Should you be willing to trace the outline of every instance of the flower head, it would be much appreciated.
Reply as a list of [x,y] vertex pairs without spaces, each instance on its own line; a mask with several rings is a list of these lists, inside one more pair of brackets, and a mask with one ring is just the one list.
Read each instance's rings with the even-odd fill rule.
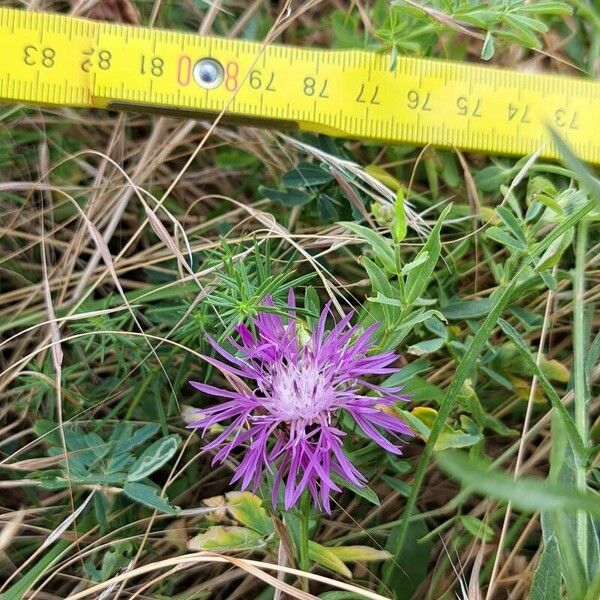
[[[401,449],[382,434],[397,438],[398,434],[411,434],[410,429],[387,407],[407,398],[398,394],[400,388],[381,387],[366,380],[366,376],[390,374],[397,370],[390,365],[399,357],[392,351],[367,356],[377,323],[360,332],[359,327],[350,325],[352,313],[346,315],[327,332],[325,326],[331,311],[328,304],[322,312],[315,330],[302,344],[296,327],[294,295],[291,291],[288,300],[290,317],[286,320],[271,312],[261,312],[254,321],[255,335],[242,323],[236,328],[241,342],[229,341],[237,351],[235,356],[208,338],[221,358],[203,357],[223,373],[235,389],[223,389],[193,381],[189,383],[197,390],[226,400],[201,411],[201,417],[189,426],[202,431],[203,436],[212,425],[227,423],[222,432],[205,446],[205,450],[217,450],[212,463],[223,462],[237,447],[244,447],[243,457],[231,482],[241,481],[242,490],[252,485],[256,492],[264,471],[269,470],[275,475],[272,496],[275,504],[282,483],[285,488],[284,503],[286,511],[297,502],[304,490],[308,489],[316,505],[330,513],[330,492],[341,490],[332,477],[336,476],[356,486],[364,486],[367,481],[343,453],[343,439],[346,434],[338,426],[342,413],[347,412],[367,437],[391,453],[401,454]],[[267,307],[273,307],[272,299],[266,298]],[[378,395],[364,395],[370,391]]]

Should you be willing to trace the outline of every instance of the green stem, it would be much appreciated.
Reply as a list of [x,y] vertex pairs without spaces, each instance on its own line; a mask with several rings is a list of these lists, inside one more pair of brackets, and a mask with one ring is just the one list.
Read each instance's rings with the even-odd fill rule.
[[[582,220],[578,227],[576,246],[576,261],[574,277],[574,311],[573,334],[574,368],[574,394],[575,426],[585,445],[588,439],[588,422],[587,407],[588,393],[585,372],[585,355],[586,351],[584,303],[585,287],[585,258],[588,234],[588,224],[586,220]],[[578,547],[583,564],[587,569],[588,539],[587,514],[583,512],[577,512],[577,535]],[[585,491],[587,487],[586,472],[586,467],[583,461],[577,461],[576,474],[576,482],[578,490]]]
[[415,508],[418,493],[424,478],[427,467],[433,454],[435,444],[448,418],[456,399],[462,388],[464,382],[472,370],[474,363],[486,342],[488,341],[492,331],[499,317],[511,298],[520,274],[524,269],[524,265],[514,277],[507,278],[508,283],[498,289],[500,293],[492,309],[476,334],[458,365],[456,373],[441,402],[437,416],[432,427],[419,461],[402,521],[397,534],[397,541],[398,547],[402,547],[410,518]]

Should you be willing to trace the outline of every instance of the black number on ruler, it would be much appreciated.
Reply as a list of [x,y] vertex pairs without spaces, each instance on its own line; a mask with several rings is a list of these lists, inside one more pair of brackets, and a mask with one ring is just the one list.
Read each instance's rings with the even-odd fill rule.
[[261,70],[252,70],[250,73],[249,80],[250,86],[254,89],[263,89],[271,92],[276,91],[274,84],[275,75],[272,71],[266,80],[266,86],[265,84]]
[[54,49],[49,47],[47,47],[42,50],[42,65],[47,68],[51,68],[55,63],[55,57],[56,53]]
[[578,115],[576,111],[572,112],[565,108],[560,108],[555,111],[554,120],[555,124],[561,128],[576,129],[580,128],[578,126],[577,119]]
[[[97,64],[100,69],[105,70],[110,69],[111,65],[112,56],[111,52],[105,49],[103,49],[98,52],[98,60]],[[92,48],[83,51],[84,58],[80,65],[81,70],[87,73],[90,72],[93,65],[92,58],[96,52],[94,48]]]
[[370,94],[370,98],[368,101],[369,94],[365,95],[365,91],[366,87],[364,83],[362,83],[359,93],[355,100],[356,102],[361,103],[367,103],[371,105],[378,105],[379,103],[378,99],[379,87],[380,86],[376,85],[374,91]]
[[81,62],[80,66],[82,70],[82,71],[87,72],[85,73],[90,72],[92,64],[91,62],[91,58],[94,54],[94,50],[95,49],[91,48],[88,50],[84,50],[83,53],[86,58]]
[[[163,75],[164,69],[164,60],[159,56],[153,56],[150,61],[150,66],[149,73],[155,77],[159,77]],[[142,55],[141,59],[141,63],[140,72],[143,75],[147,73],[147,67],[145,61],[146,57]]]
[[[317,87],[317,82],[314,77],[309,76],[304,78],[304,85],[303,90],[305,95],[310,96],[315,95]],[[326,78],[320,88],[318,95],[319,98],[329,98],[327,91],[328,81]]]
[[431,93],[427,92],[423,100],[420,94],[417,90],[411,89],[407,94],[407,106],[412,110],[416,110],[418,109],[422,111],[429,112],[431,111],[430,98],[430,94]]
[[523,107],[510,103],[508,106],[508,121],[517,120],[521,123],[526,124],[530,123],[529,118],[529,108],[527,104]]
[[470,102],[468,98],[463,96],[458,97],[456,102],[457,110],[457,114],[462,116],[475,117],[482,117],[481,110],[481,105],[482,103],[480,97],[476,100],[473,109],[472,107],[474,102]]
[[45,47],[38,51],[37,47],[33,45],[27,45],[24,49],[23,60],[26,65],[33,66],[40,64],[46,68],[50,68],[54,66],[56,53],[55,49],[49,47]]
[[103,70],[107,70],[111,68],[112,53],[107,50],[100,50],[98,54],[98,64],[99,68]]

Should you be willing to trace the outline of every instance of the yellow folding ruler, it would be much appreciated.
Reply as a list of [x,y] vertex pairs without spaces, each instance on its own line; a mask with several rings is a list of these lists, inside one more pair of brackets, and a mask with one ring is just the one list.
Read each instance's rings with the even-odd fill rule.
[[548,139],[547,126],[553,125],[584,160],[600,164],[600,82],[552,75],[534,75],[486,67],[430,59],[398,58],[393,68],[386,54],[349,50],[334,51],[274,45],[114,24],[59,15],[0,8],[0,97],[3,101],[58,106],[153,110],[164,114],[215,115],[223,111],[241,122],[276,127],[290,127],[337,136],[386,142],[450,147],[496,154],[524,155],[541,149],[541,156],[556,157],[558,153]]

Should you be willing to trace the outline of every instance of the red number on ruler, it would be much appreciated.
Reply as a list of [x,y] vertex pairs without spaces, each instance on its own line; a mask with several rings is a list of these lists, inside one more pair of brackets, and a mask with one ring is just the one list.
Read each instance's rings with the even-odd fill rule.
[[225,86],[227,90],[232,92],[236,90],[238,85],[238,81],[237,78],[239,70],[238,63],[233,61],[226,64],[226,73]]
[[185,55],[181,55],[178,60],[177,73],[177,79],[179,84],[183,86],[187,86],[190,82],[191,78],[191,60],[189,56]]

